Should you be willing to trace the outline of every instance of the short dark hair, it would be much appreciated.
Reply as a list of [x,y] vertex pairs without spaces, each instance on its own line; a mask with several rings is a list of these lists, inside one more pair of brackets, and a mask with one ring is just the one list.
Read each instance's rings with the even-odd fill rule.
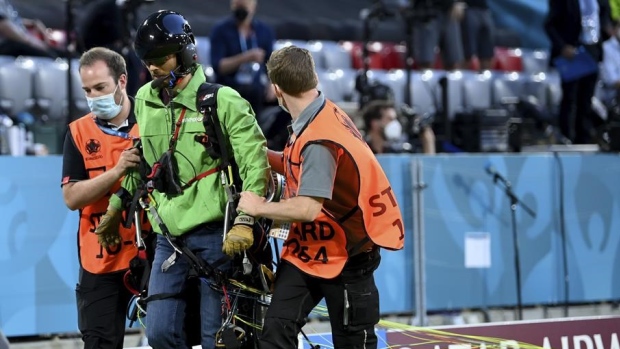
[[123,57],[118,53],[112,50],[102,47],[94,47],[82,54],[79,61],[79,69],[85,66],[91,66],[98,61],[103,61],[108,67],[112,76],[116,81],[120,79],[120,76],[124,74],[127,75],[126,63]]
[[315,69],[315,64],[311,54],[307,49],[301,48],[294,46],[288,46],[273,52],[266,64],[269,78],[272,83],[278,85],[282,91],[292,96],[298,96],[317,87],[318,81]]
[[388,100],[373,100],[367,104],[364,108],[362,112],[362,116],[364,123],[364,128],[367,133],[370,129],[371,125],[374,120],[382,119],[382,114],[384,110],[389,109],[395,108],[395,104]]

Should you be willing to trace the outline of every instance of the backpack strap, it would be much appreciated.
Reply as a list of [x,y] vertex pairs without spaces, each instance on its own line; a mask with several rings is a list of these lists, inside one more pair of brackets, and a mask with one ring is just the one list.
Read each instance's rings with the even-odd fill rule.
[[[196,106],[198,111],[204,115],[203,122],[205,128],[207,140],[213,148],[214,154],[212,156],[221,158],[222,163],[221,165],[222,169],[227,168],[231,165],[231,158],[228,149],[228,143],[224,135],[219,119],[217,111],[217,92],[223,85],[208,83],[203,83],[199,88],[197,94]],[[208,139],[214,137],[216,139]]]

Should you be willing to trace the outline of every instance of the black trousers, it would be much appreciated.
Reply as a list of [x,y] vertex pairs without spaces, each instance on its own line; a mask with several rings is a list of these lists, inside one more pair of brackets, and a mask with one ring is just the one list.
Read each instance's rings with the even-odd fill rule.
[[591,106],[591,100],[594,94],[598,77],[597,73],[569,82],[562,82],[562,91],[563,95],[560,107],[559,126],[562,134],[576,144],[586,144],[592,142],[591,137],[591,131],[594,125],[591,115],[592,111]]
[[[593,74],[583,77],[575,81],[567,82],[562,81],[562,99],[560,107],[559,124],[560,129],[563,135],[569,139],[575,144],[585,144],[592,143],[591,130],[601,125],[592,118],[592,98],[594,94],[598,78],[598,72]],[[602,47],[598,45],[584,45],[585,50],[598,62],[602,56]]]
[[297,348],[297,337],[306,322],[306,318],[313,308],[325,297],[331,326],[334,348],[345,349],[377,348],[377,338],[373,328],[379,322],[379,296],[374,279],[374,270],[378,267],[380,260],[379,250],[370,253],[366,253],[351,258],[340,276],[333,279],[324,279],[310,276],[286,261],[282,261],[278,268],[272,299],[264,320],[263,330],[259,342],[261,349]]
[[128,304],[131,298],[131,294],[124,285],[123,280],[124,271],[106,274],[92,274],[81,268],[79,282],[76,288],[76,294],[78,314],[78,326],[81,333],[85,349],[122,349],[124,339],[126,323],[126,315]]

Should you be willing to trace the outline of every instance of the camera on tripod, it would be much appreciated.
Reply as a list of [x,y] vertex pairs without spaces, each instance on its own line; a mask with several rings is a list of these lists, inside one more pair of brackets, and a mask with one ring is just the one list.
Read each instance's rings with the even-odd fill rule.
[[423,129],[427,127],[431,127],[435,119],[435,113],[420,113],[417,109],[406,104],[404,104],[399,108],[399,113],[403,120],[402,122],[407,133],[409,137],[413,137],[417,136],[421,133]]
[[361,110],[368,102],[378,99],[393,99],[394,93],[388,86],[376,80],[372,81],[368,77],[370,53],[368,47],[371,40],[373,22],[399,17],[404,21],[404,30],[407,35],[406,43],[407,49],[407,69],[406,73],[407,79],[405,95],[405,103],[410,104],[410,77],[412,69],[412,55],[411,48],[412,34],[412,29],[414,25],[427,22],[436,17],[440,11],[436,0],[374,0],[371,5],[360,12],[360,18],[363,23],[363,33],[362,37],[363,45],[362,53],[363,67],[356,78],[356,83],[355,87],[360,95],[359,106]]
[[355,82],[355,88],[359,93],[360,97],[359,102],[359,110],[363,109],[368,103],[374,100],[393,100],[394,94],[390,87],[376,80],[371,80],[368,78],[369,66],[369,51],[368,47],[372,33],[371,26],[372,22],[386,20],[384,19],[395,17],[396,13],[393,8],[388,6],[384,0],[375,0],[370,7],[361,10],[360,15],[363,25],[363,35],[362,39],[363,43],[362,54],[363,69],[357,74]]
[[385,100],[394,101],[394,93],[390,87],[378,81],[374,80],[370,80],[367,75],[366,76],[367,71],[362,71],[357,75],[355,83],[355,88],[359,93],[360,97],[359,104],[359,110],[363,109],[366,105],[372,101],[377,100]]

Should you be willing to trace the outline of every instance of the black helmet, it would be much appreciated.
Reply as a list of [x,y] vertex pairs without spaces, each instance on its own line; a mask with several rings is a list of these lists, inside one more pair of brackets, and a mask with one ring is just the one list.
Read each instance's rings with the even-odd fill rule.
[[188,74],[197,62],[197,54],[195,44],[195,39],[191,27],[185,18],[177,12],[166,10],[161,10],[148,16],[137,30],[134,42],[134,48],[136,53],[141,60],[156,59],[172,54],[176,54],[179,67],[178,74]]

